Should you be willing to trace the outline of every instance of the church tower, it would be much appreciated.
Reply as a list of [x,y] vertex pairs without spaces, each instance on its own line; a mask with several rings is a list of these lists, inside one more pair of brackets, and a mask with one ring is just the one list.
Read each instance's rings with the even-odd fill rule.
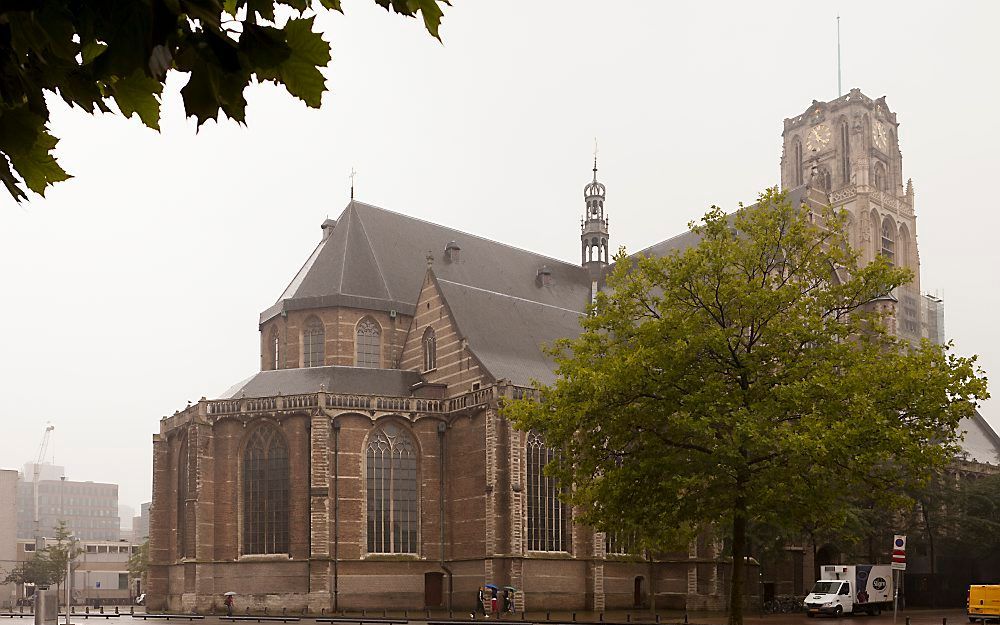
[[609,236],[608,221],[604,213],[604,204],[606,196],[605,186],[597,180],[597,161],[595,155],[593,171],[593,180],[584,187],[584,194],[586,209],[585,215],[581,220],[581,238],[582,266],[589,269],[595,280],[599,277],[603,270],[609,263],[609,251],[608,242]]
[[784,121],[781,167],[781,187],[787,189],[808,187],[807,197],[848,212],[848,234],[851,245],[858,251],[861,266],[883,255],[895,264],[913,270],[914,279],[895,293],[897,334],[916,343],[921,337],[919,256],[917,250],[913,184],[908,180],[904,188],[896,114],[890,111],[884,97],[872,100],[856,88],[831,102],[814,101],[804,113]]

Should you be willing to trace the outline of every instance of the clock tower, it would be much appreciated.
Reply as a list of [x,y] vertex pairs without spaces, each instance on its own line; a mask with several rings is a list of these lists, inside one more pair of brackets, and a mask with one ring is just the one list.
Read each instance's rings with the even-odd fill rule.
[[902,337],[916,343],[921,337],[919,256],[917,250],[913,184],[908,180],[904,186],[896,114],[889,110],[884,97],[872,100],[856,88],[849,93],[829,102],[814,101],[803,114],[784,120],[781,171],[781,188],[808,187],[807,197],[848,212],[848,238],[858,253],[862,265],[882,254],[895,264],[912,270],[914,278],[910,284],[900,287],[895,295],[895,331]]

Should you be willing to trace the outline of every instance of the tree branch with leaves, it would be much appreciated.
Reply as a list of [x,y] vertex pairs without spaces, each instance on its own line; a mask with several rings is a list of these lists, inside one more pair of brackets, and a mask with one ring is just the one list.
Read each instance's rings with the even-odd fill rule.
[[[150,128],[159,129],[160,97],[169,71],[189,73],[189,80],[181,92],[186,114],[196,118],[198,127],[221,113],[241,124],[245,119],[245,89],[253,81],[279,83],[308,106],[318,108],[326,88],[321,70],[331,61],[330,46],[314,29],[315,11],[325,9],[342,11],[341,0],[102,0],[94,3],[70,0],[18,0],[0,3],[0,181],[17,201],[27,199],[26,188],[43,196],[48,186],[70,178],[51,154],[59,140],[48,131],[49,109],[44,95],[52,94],[91,113],[112,112],[115,105],[126,118],[135,114]],[[437,39],[443,8],[449,0],[373,0],[387,10],[409,17],[420,16],[427,31]]]

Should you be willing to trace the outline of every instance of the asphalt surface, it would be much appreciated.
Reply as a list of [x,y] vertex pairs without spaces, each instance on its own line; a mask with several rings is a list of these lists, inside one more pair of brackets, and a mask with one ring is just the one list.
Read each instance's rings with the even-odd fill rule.
[[[880,617],[864,615],[836,617],[820,616],[809,618],[803,613],[777,614],[764,615],[749,613],[744,616],[744,625],[965,625],[969,622],[963,609],[933,610],[913,610],[899,611],[895,621],[891,612],[884,612]],[[71,625],[96,625],[101,623],[134,625],[203,623],[207,625],[233,625],[234,621],[214,616],[206,616],[202,619],[188,620],[181,614],[169,620],[159,618],[145,620],[137,613],[134,618],[126,614],[106,619],[95,613],[86,618],[82,613],[71,614]],[[520,614],[489,620],[485,623],[530,623],[540,625],[572,625],[576,623],[598,623],[598,614],[576,613],[574,622],[573,613],[549,613],[550,620],[546,621],[544,613],[528,613],[523,621]],[[625,614],[604,613],[604,624],[654,625],[655,621],[647,613],[635,612],[627,620]],[[728,619],[724,613],[688,613],[688,625],[725,625]],[[382,619],[380,614],[363,617],[356,615],[337,618],[338,624],[363,623],[367,625],[376,625]],[[471,623],[471,618],[424,618],[420,618],[409,618],[408,622],[420,625],[427,623]],[[34,623],[31,614],[11,617],[0,617],[0,624],[23,625]],[[660,615],[660,625],[680,625],[685,621],[682,613],[665,613]],[[314,616],[301,618],[301,623],[308,625],[315,623]],[[401,614],[390,614],[389,619],[404,621]],[[282,622],[271,615],[269,619],[263,622]],[[240,620],[234,622],[252,624],[256,620]],[[59,625],[65,625],[65,615],[59,619]],[[480,624],[484,620],[480,617],[474,620]]]

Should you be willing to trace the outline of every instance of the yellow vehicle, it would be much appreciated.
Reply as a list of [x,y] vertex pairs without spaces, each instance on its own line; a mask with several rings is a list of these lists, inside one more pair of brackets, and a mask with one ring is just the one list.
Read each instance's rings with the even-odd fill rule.
[[970,623],[996,621],[1000,621],[1000,585],[973,585],[969,587],[967,602],[967,610]]

